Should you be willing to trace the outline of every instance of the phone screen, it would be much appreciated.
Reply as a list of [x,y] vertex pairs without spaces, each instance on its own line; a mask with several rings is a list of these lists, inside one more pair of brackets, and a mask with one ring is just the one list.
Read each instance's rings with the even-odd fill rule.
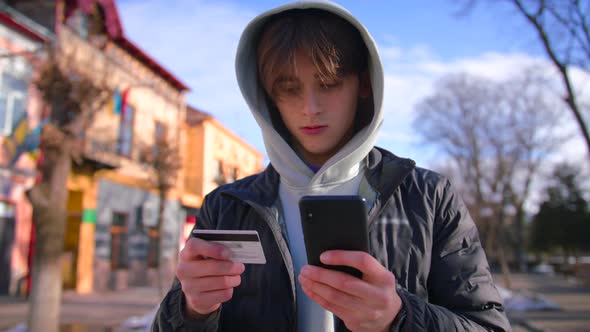
[[339,196],[335,195],[325,195],[323,196],[303,196],[299,202],[303,234],[309,264],[345,272],[360,278],[363,276],[357,269],[345,266],[329,266],[321,263],[319,257],[326,250],[348,250],[368,252],[368,241],[367,218],[365,199],[360,196],[354,195]]

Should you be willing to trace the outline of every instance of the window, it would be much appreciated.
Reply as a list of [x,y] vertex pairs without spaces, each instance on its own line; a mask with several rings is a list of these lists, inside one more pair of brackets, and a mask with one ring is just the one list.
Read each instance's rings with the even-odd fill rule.
[[161,122],[156,120],[154,130],[154,134],[153,153],[154,157],[157,156],[159,148],[162,144],[166,144],[167,136],[168,135],[167,130],[167,126]]
[[144,225],[143,220],[143,205],[138,205],[135,209],[135,232],[141,233],[145,233]]
[[110,230],[111,234],[111,270],[122,269],[128,268],[128,261],[127,220],[128,217],[126,213],[113,212]]
[[213,165],[213,181],[218,185],[222,185],[226,183],[225,178],[223,172],[223,165],[221,161],[219,160],[214,160]]
[[88,27],[89,23],[88,20],[88,16],[78,9],[76,12],[69,17],[66,24],[79,35],[84,39],[88,38],[88,33],[89,31]]
[[[0,271],[11,271],[11,254],[12,248],[15,242],[15,209],[13,204],[0,201],[0,254]],[[0,273],[0,294],[9,294],[11,277],[10,273],[2,272],[4,273]]]
[[120,116],[120,122],[118,143],[117,145],[119,154],[125,156],[130,157],[131,155],[133,139],[134,108],[126,104],[123,109]]
[[102,6],[97,4],[94,4],[92,12],[87,19],[87,31],[90,36],[100,36],[106,34],[105,25],[105,13]]
[[155,124],[155,128],[154,132],[155,136],[155,141],[164,140],[167,138],[167,126],[161,122],[160,121],[156,121]]
[[160,233],[156,226],[150,226],[148,232],[149,241],[148,244],[147,266],[151,268],[159,267],[160,255]]
[[231,167],[229,171],[228,183],[234,182],[238,177],[238,168],[236,167]]
[[30,65],[22,59],[15,58],[14,61],[3,61],[0,65],[2,71],[0,77],[0,135],[10,135],[13,127],[20,119],[26,115],[28,87],[28,83],[30,76]]

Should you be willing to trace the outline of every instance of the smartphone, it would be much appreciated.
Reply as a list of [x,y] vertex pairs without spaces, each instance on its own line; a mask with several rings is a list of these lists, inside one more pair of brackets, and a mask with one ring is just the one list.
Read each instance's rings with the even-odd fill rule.
[[305,245],[309,264],[348,273],[362,279],[362,273],[358,270],[351,267],[326,265],[320,262],[319,256],[326,250],[347,250],[368,252],[367,212],[364,198],[357,195],[325,195],[321,196],[305,196],[300,199],[299,206]]

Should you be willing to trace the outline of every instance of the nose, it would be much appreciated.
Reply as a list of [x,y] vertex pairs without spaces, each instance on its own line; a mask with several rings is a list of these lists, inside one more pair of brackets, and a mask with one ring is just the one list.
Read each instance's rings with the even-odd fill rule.
[[321,109],[319,102],[319,97],[318,93],[310,89],[310,90],[305,92],[303,96],[303,100],[302,111],[305,116],[311,117],[316,115],[320,113]]

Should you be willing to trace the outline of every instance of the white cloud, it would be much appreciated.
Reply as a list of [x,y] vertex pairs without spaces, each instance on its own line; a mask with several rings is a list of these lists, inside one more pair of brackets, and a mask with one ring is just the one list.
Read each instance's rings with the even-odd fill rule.
[[190,87],[191,91],[186,98],[189,104],[212,114],[233,131],[244,138],[257,149],[264,151],[257,125],[250,114],[237,86],[234,71],[234,59],[239,37],[243,29],[256,13],[239,4],[222,1],[196,0],[177,0],[173,1],[147,0],[122,2],[118,4],[124,31],[127,36]]
[[[385,119],[381,134],[378,140],[378,144],[400,155],[415,159],[419,165],[425,166],[437,163],[438,159],[435,150],[426,146],[414,132],[412,126],[414,107],[419,101],[433,92],[434,83],[446,74],[461,72],[469,73],[496,80],[503,80],[525,68],[533,65],[546,68],[549,73],[555,74],[555,69],[547,60],[520,53],[503,54],[499,53],[485,53],[474,57],[453,59],[449,61],[444,61],[438,58],[436,54],[426,46],[420,45],[406,50],[390,45],[380,46],[385,73],[385,94],[384,109]],[[586,155],[586,150],[573,117],[568,109],[564,109],[565,124],[564,132],[574,132],[574,139],[563,147],[556,159],[566,158],[572,160],[584,159]],[[585,95],[582,100],[588,100],[587,105],[590,105],[589,91],[590,75],[580,70],[574,70],[573,75],[577,91],[583,91]],[[561,79],[555,75],[555,87],[562,88]]]
[[[239,36],[247,23],[256,13],[243,4],[209,0],[181,0],[173,1],[148,0],[144,1],[123,1],[118,4],[125,34],[165,67],[169,69],[192,89],[188,97],[189,104],[211,113],[230,129],[245,139],[257,149],[264,152],[264,146],[257,125],[250,114],[237,86],[234,70],[234,58]],[[415,45],[407,49],[396,47],[396,36],[382,36],[386,44],[379,45],[384,66],[385,76],[384,126],[377,143],[399,155],[413,158],[422,166],[428,165],[437,158],[435,152],[422,144],[412,128],[413,108],[417,102],[432,92],[434,82],[445,74],[455,72],[468,72],[496,79],[502,79],[531,64],[547,63],[543,60],[521,53],[485,53],[474,57],[443,60],[427,45]],[[588,74],[575,71],[577,87],[588,81]],[[579,143],[576,147],[568,146],[565,152],[569,155],[580,154]]]
[[[377,143],[401,156],[409,157],[417,161],[418,165],[430,167],[436,165],[440,166],[445,164],[435,149],[428,145],[424,145],[412,129],[413,111],[415,104],[433,92],[433,86],[436,80],[449,73],[465,72],[496,80],[503,80],[517,73],[524,68],[535,65],[546,69],[548,73],[555,75],[553,85],[558,89],[563,89],[563,85],[553,66],[547,60],[520,53],[505,54],[497,53],[486,53],[475,57],[454,59],[450,61],[444,61],[437,58],[436,54],[425,47],[418,47],[408,50],[390,46],[382,48],[385,73],[385,99],[384,103],[385,121]],[[587,149],[570,109],[563,108],[563,132],[572,133],[572,139],[541,165],[541,174],[535,179],[527,205],[527,210],[533,212],[544,197],[543,192],[545,183],[544,178],[550,175],[556,163],[567,161],[576,165],[587,165]],[[571,71],[576,90],[579,94],[579,100],[584,106],[585,116],[589,117],[590,101],[590,75],[578,68]],[[553,90],[547,93],[559,94]]]

